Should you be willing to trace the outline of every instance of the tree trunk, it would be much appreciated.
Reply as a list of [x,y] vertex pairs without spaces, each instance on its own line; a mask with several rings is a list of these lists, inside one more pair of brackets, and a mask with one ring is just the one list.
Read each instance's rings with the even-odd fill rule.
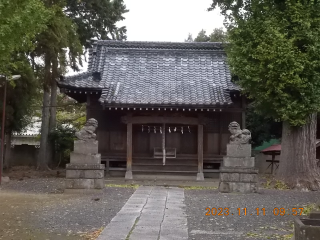
[[[49,128],[49,133],[55,129],[56,127],[56,114],[57,96],[57,84],[55,81],[51,83],[51,94],[50,109]],[[49,141],[47,152],[48,156],[47,155],[49,163],[53,163],[54,162],[55,154],[55,142],[53,141]]]
[[4,163],[4,167],[5,169],[9,169],[11,166],[10,162],[11,148],[11,132],[8,132],[6,135],[6,143],[5,148]]
[[49,123],[50,111],[49,113],[50,99],[50,91],[48,87],[50,82],[51,74],[50,72],[51,66],[50,56],[47,53],[45,56],[45,62],[43,92],[43,99],[42,116],[41,133],[40,144],[40,148],[38,156],[38,160],[37,169],[40,170],[49,170],[48,163],[47,149],[48,143]]
[[48,143],[49,123],[49,112],[50,96],[50,92],[46,89],[44,89],[43,98],[42,120],[41,130],[40,147],[38,158],[37,170],[48,170],[48,160],[47,151]]
[[315,190],[319,189],[320,177],[319,169],[316,164],[316,137],[317,115],[313,114],[308,117],[308,123],[301,127],[292,127],[286,122],[283,123],[280,163],[277,174],[277,178],[283,181],[291,188],[302,190]]

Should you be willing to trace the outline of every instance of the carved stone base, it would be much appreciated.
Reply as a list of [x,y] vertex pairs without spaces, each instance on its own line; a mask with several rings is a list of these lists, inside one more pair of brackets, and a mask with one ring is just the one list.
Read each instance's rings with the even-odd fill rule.
[[101,162],[101,154],[90,154],[92,153],[87,154],[81,153],[71,152],[70,155],[70,163],[73,164],[100,164]]
[[88,179],[97,179],[104,178],[104,170],[66,170],[66,178],[71,179],[81,178]]
[[81,140],[75,140],[74,143],[74,152],[79,153],[88,154],[86,153],[97,154],[98,152],[98,141],[96,140],[85,140],[87,141]]
[[132,180],[133,178],[132,171],[126,171],[125,176],[125,180]]
[[68,189],[100,189],[104,188],[104,180],[103,178],[101,179],[66,179],[65,182],[65,188]]
[[239,192],[242,193],[257,193],[258,191],[258,184],[256,183],[235,182],[234,182],[220,182],[219,187],[219,191],[223,193]]
[[227,156],[223,158],[223,166],[226,167],[246,167],[250,168],[254,167],[255,162],[254,157],[241,157],[243,158],[235,157],[231,157]]
[[233,167],[221,167],[220,170],[220,176],[219,191],[226,193],[229,192],[238,192],[245,193],[258,192],[258,170],[253,168]]
[[204,174],[202,173],[197,173],[197,177],[196,180],[199,181],[204,181]]
[[66,164],[66,169],[69,170],[89,170],[87,169],[92,170],[103,170],[105,169],[105,165],[103,164]]
[[254,168],[255,160],[254,162],[254,157],[251,157],[251,144],[227,144],[227,156],[223,158],[223,163],[221,168],[220,166],[220,174],[219,191],[226,193],[234,192],[247,193],[253,193],[258,192],[258,170]]
[[252,148],[251,149],[251,144],[227,144],[227,156],[230,157],[234,157],[238,158],[249,157],[251,156],[251,152]]

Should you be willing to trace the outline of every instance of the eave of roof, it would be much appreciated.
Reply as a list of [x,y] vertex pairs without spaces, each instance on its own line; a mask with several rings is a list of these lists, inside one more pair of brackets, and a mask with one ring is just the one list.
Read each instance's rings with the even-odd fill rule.
[[99,40],[93,43],[93,53],[95,50],[95,46],[103,45],[112,48],[116,48],[137,49],[169,49],[173,50],[173,49],[196,50],[223,50],[225,44],[220,42],[160,42],[138,41],[112,41]]

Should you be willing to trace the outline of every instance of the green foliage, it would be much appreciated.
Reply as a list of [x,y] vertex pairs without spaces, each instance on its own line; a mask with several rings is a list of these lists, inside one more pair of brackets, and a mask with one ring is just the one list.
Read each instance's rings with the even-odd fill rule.
[[193,42],[194,41],[191,33],[189,33],[187,39],[185,39],[185,42]]
[[65,13],[77,26],[77,31],[81,44],[86,47],[90,47],[90,43],[86,42],[92,38],[107,40],[113,39],[116,40],[121,40],[126,39],[126,28],[122,27],[118,28],[116,25],[117,22],[124,20],[123,14],[128,12],[125,5],[123,0],[88,0],[84,1],[80,0],[67,0],[66,8],[65,9]]
[[74,129],[80,130],[84,125],[86,121],[86,104],[81,104],[70,98],[64,94],[60,94],[59,93],[57,102],[59,107],[57,113],[57,123],[60,124],[65,124],[73,126]]
[[250,98],[254,99],[256,107],[264,115],[287,122],[294,126],[300,126],[306,124],[307,116],[320,110],[320,40],[320,5],[319,1],[287,0],[272,1],[252,0],[213,0],[212,8],[219,6],[226,19],[225,23],[228,29],[228,39],[230,43],[227,49],[228,58],[232,73],[239,77],[239,83]]
[[207,35],[205,30],[202,29],[198,34],[196,38],[193,41],[191,33],[190,35],[189,33],[188,39],[185,41],[192,42],[192,41],[199,42],[225,42],[227,38],[227,35],[225,31],[221,28],[215,28],[211,34],[209,35]]
[[250,129],[252,133],[251,145],[252,143],[253,147],[255,147],[260,146],[264,141],[268,141],[272,139],[277,139],[281,138],[282,132],[282,122],[277,122],[270,117],[263,115],[255,110],[254,102],[248,106],[248,107],[246,111],[246,128]]
[[108,187],[123,188],[131,188],[136,189],[141,185],[133,184],[107,184],[104,186]]
[[45,84],[50,85],[51,81],[55,81],[59,75],[66,73],[66,67],[69,66],[76,70],[78,69],[77,62],[81,63],[82,46],[77,35],[77,27],[70,18],[69,18],[64,14],[63,9],[65,8],[64,1],[57,0],[52,3],[46,5],[49,10],[53,13],[47,26],[47,29],[37,36],[37,46],[35,50],[32,54],[32,57],[40,57],[44,59],[45,66],[50,67],[51,72],[45,72],[43,76]]
[[279,180],[269,179],[269,181],[268,179],[264,185],[265,188],[269,189],[286,190],[290,189],[284,182]]
[[320,205],[318,204],[313,203],[311,204],[310,204],[302,206],[303,208],[302,215],[309,215],[311,212],[316,211],[320,211]]
[[74,150],[73,149],[75,137],[75,129],[69,126],[63,125],[58,125],[56,129],[55,129],[49,133],[49,140],[53,141],[55,144],[55,150],[60,156],[60,161],[62,160],[67,161],[68,158],[69,160],[70,152]]
[[47,22],[51,16],[51,12],[43,6],[42,0],[26,0],[22,1],[16,0],[1,0],[0,5],[0,74],[9,76],[13,73],[9,70],[16,69],[18,67],[12,59],[12,55],[17,52],[24,52],[33,48],[34,46],[33,40],[38,33],[45,29]]
[[196,38],[193,40],[196,42],[209,42],[210,40],[209,36],[207,36],[206,32],[203,28],[198,34]]
[[180,188],[183,188],[185,190],[214,190],[218,188],[215,186],[210,186],[212,187],[208,186],[180,186]]
[[289,189],[289,188],[283,181],[277,180],[274,187],[276,188],[274,189],[285,190]]
[[[246,114],[246,127],[251,130],[252,134],[252,138],[251,142],[254,147],[261,145],[265,141],[267,141],[273,138],[281,138],[282,124],[283,123],[274,121],[272,118],[264,115],[260,112],[258,112],[254,106],[254,103],[251,103],[247,109]],[[197,41],[195,42],[222,42],[226,41],[227,37],[226,31],[225,33],[222,28],[215,28],[212,33],[208,36],[204,30],[201,30],[198,35],[193,41],[192,34],[189,34],[187,39],[184,41],[189,42]]]
[[[21,78],[13,82],[15,84],[7,84],[6,119],[6,125],[5,129],[8,133],[13,131],[18,132],[22,131],[31,121],[31,119],[34,114],[36,109],[32,107],[35,97],[38,93],[38,89],[39,84],[35,78],[34,73],[31,68],[27,58],[22,54],[15,56],[14,61],[17,69],[12,69],[8,68],[9,71],[14,74],[21,74]],[[1,96],[0,103],[0,110],[2,113],[3,99]],[[1,117],[0,122],[3,121]],[[0,90],[2,93],[3,88]]]
[[227,39],[227,33],[222,29],[224,28],[215,28],[211,34],[209,36],[210,40],[208,41],[213,42],[225,42]]

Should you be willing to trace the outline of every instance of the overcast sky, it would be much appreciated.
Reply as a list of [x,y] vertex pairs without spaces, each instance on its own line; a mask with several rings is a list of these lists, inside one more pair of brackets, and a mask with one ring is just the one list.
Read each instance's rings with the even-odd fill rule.
[[205,29],[209,33],[215,28],[223,27],[223,17],[220,15],[219,10],[208,12],[207,9],[213,1],[211,0],[125,0],[126,7],[130,11],[124,15],[126,19],[123,21],[119,22],[118,26],[127,26],[127,41],[164,41],[183,42],[190,32],[195,37],[201,29]]
[[[188,33],[191,33],[194,38],[202,28],[203,29],[210,33],[216,28],[223,27],[223,18],[217,9],[208,13],[207,9],[213,1],[211,0],[125,0],[126,7],[130,11],[123,16],[127,19],[118,23],[118,27],[126,26],[127,30],[127,41],[160,41],[183,42],[188,37]],[[87,71],[87,63],[83,61],[83,67],[80,72]],[[69,70],[68,75],[73,75],[79,73]]]

